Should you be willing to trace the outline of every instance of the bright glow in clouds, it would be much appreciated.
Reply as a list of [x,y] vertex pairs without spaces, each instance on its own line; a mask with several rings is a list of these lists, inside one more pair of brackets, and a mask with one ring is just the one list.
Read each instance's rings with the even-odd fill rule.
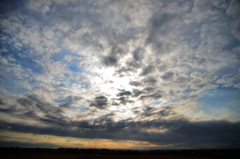
[[186,0],[182,1],[166,0],[100,1],[91,0],[87,1],[69,0],[64,1],[56,0],[41,1],[28,0],[0,1],[0,108],[0,146],[60,147],[107,148],[145,149],[154,148],[239,148],[240,120],[239,112],[240,80],[240,37],[239,26],[240,4],[238,0]]
[[115,69],[114,68],[110,68],[105,70],[103,75],[104,77],[103,76],[103,81],[107,81],[109,82],[104,85],[102,85],[100,89],[101,89],[101,92],[106,92],[106,94],[109,90],[111,92],[108,92],[112,95],[116,95],[119,91],[120,90],[132,91],[133,87],[129,84],[130,82],[130,77],[127,76],[123,77],[118,77],[114,76]]

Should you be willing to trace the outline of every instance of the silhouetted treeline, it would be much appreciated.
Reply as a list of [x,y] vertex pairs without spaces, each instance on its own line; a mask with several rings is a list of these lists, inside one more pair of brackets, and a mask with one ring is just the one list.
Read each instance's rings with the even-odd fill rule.
[[101,149],[89,149],[69,148],[60,148],[56,149],[50,148],[36,148],[16,147],[0,147],[0,152],[48,152],[61,153],[80,154],[94,154],[109,155],[113,154],[126,155],[151,155],[170,154],[202,154],[221,153],[240,153],[240,149],[173,149],[175,150],[170,149],[166,150],[161,149],[151,150],[121,150]]

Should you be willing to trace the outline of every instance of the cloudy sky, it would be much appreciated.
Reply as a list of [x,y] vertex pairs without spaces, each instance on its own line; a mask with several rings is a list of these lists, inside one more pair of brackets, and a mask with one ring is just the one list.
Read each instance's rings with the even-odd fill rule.
[[11,0],[13,1],[0,1],[0,146],[55,147],[102,148],[130,149],[181,148],[240,148],[240,143],[240,18],[240,2],[236,0],[136,0],[127,1],[119,0],[84,1],[72,0]]

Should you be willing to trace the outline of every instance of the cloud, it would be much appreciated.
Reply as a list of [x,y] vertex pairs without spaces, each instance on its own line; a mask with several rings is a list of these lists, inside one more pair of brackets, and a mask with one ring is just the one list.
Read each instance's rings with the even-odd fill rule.
[[[67,136],[85,138],[102,138],[122,140],[132,140],[147,141],[151,143],[158,144],[159,146],[170,145],[169,148],[174,148],[179,146],[187,148],[189,147],[194,148],[198,148],[206,144],[210,147],[220,148],[223,147],[228,148],[232,148],[238,145],[239,140],[236,140],[239,133],[240,124],[237,122],[234,123],[226,121],[213,121],[191,122],[186,121],[181,119],[169,121],[154,121],[138,122],[134,122],[116,123],[115,125],[111,119],[112,114],[105,116],[100,118],[95,121],[96,125],[98,123],[101,125],[92,126],[90,127],[86,125],[85,126],[79,123],[78,127],[81,128],[87,127],[91,129],[89,130],[81,131],[69,129],[67,130],[63,130],[58,128],[50,127],[41,128],[39,127],[20,124],[15,124],[3,122],[2,129],[10,131],[23,132],[29,133],[44,134],[60,136]],[[163,133],[159,132],[151,132],[153,133],[139,131],[139,128],[144,128],[151,129],[158,128],[160,127],[163,129],[169,129]],[[122,130],[127,127],[129,128],[123,132]],[[6,124],[9,126],[12,128],[7,128]],[[106,125],[102,125],[103,122]]]
[[154,78],[149,76],[148,77],[144,79],[144,83],[149,84],[154,84],[158,81]]
[[155,93],[153,94],[140,96],[140,100],[141,98],[142,100],[150,98],[151,99],[159,99],[163,96],[162,95],[158,93]]
[[130,81],[129,84],[137,87],[137,86],[141,86],[141,82],[134,81]]
[[[239,118],[236,114],[238,107],[228,105],[238,101],[223,95],[226,105],[221,102],[217,106],[218,100],[208,93],[212,91],[219,95],[223,93],[238,92],[240,75],[239,66],[239,2],[235,0],[229,1],[201,1],[197,0],[189,1],[142,1],[135,3],[120,1],[72,1],[22,1],[18,3],[8,2],[2,2],[1,8],[0,59],[0,84],[0,108],[2,128],[10,131],[78,137],[127,140],[146,141],[171,148],[194,147],[233,147],[238,144],[235,140],[239,127]],[[210,110],[220,110],[220,107],[229,114],[216,112]],[[202,101],[209,105],[209,111],[202,105]],[[226,133],[222,132],[224,127],[229,128]],[[219,130],[219,135],[214,129]],[[230,107],[235,111],[230,111]]]
[[4,105],[5,104],[4,99],[0,99],[0,105]]
[[240,34],[238,29],[237,28],[239,27],[240,23],[239,18],[238,20],[237,15],[239,15],[240,3],[238,1],[234,0],[232,1],[231,1],[226,11],[228,15],[232,17],[235,20],[232,23],[232,29],[231,31],[233,35],[234,35],[236,39],[240,40],[240,36],[239,36]]
[[162,35],[167,34],[164,32],[168,30],[167,29],[166,27],[168,26],[169,22],[173,20],[176,16],[177,15],[167,13],[163,13],[159,12],[159,13],[154,14],[150,20],[149,35],[146,40],[145,43],[148,44],[155,43],[155,45],[156,45],[160,44],[161,46],[161,43],[157,43],[157,36],[160,34],[164,34]]
[[136,97],[137,97],[143,93],[144,92],[137,89],[133,89],[133,96]]
[[51,1],[37,1],[39,2],[26,1],[29,3],[26,3],[27,7],[32,10],[42,12],[44,14],[46,14],[50,9],[50,7]]
[[[133,72],[135,72],[137,71],[131,68],[122,67],[122,68],[115,72],[121,75],[119,76],[123,75],[122,76],[128,75]],[[130,81],[129,85],[131,83]]]
[[158,70],[161,72],[166,70],[167,68],[167,66],[166,65],[162,65],[158,67]]
[[119,96],[128,96],[132,94],[130,91],[125,91],[121,92],[118,94],[116,95]]
[[161,78],[164,80],[171,80],[173,78],[174,74],[173,72],[165,72],[163,76]]
[[[83,120],[79,121],[75,121],[64,118],[58,118],[56,114],[63,111],[55,111],[49,103],[41,102],[36,98],[38,97],[32,95],[27,98],[17,100],[22,106],[38,108],[45,114],[44,118],[37,115],[38,111],[34,112],[27,112],[23,115],[31,119],[37,120],[40,122],[49,123],[44,126],[40,126],[29,124],[8,122],[2,120],[1,129],[16,132],[34,133],[37,134],[63,136],[85,138],[102,138],[122,140],[132,140],[147,141],[159,145],[159,146],[170,145],[169,148],[174,148],[179,146],[187,148],[187,147],[198,148],[206,144],[210,147],[222,148],[220,147],[231,148],[238,144],[236,138],[240,130],[240,126],[239,122],[219,121],[197,121],[199,122],[190,121],[183,116],[175,112],[172,107],[166,107],[159,110],[157,107],[146,107],[140,115],[135,119],[139,118],[143,121],[138,121],[124,120],[116,122],[114,120],[115,113],[111,113],[97,117],[92,121]],[[95,107],[102,109],[107,105],[107,98],[104,96],[95,97]],[[15,107],[13,113],[19,110]],[[156,95],[151,95],[152,98],[157,97]],[[120,100],[125,97],[119,97]],[[62,129],[63,126],[68,129]],[[54,111],[54,115],[50,113]],[[150,132],[146,131],[150,129]]]
[[17,100],[18,103],[24,107],[26,107],[30,109],[35,108],[36,108],[44,113],[48,115],[59,116],[62,111],[62,110],[58,108],[53,106],[49,103],[44,102],[38,99],[36,95],[31,95],[27,96],[27,98],[21,98]]
[[108,99],[104,96],[97,96],[99,97],[95,97],[95,99],[91,102],[90,106],[93,106],[99,109],[103,109],[107,107],[108,103]]
[[11,146],[26,147],[43,147],[47,148],[45,147],[50,148],[58,148],[59,146],[55,144],[43,143],[33,143],[25,142],[9,141],[1,141],[1,146],[11,147]]
[[149,94],[149,92],[153,92],[156,88],[151,87],[147,87],[143,89],[145,90],[143,91],[147,91]]
[[107,66],[113,66],[117,65],[117,61],[118,62],[116,58],[117,57],[112,56],[108,56],[103,58],[103,63]]
[[132,100],[128,100],[128,98],[126,97],[118,97],[120,98],[116,99],[120,101],[120,104],[126,105],[128,103],[134,103],[134,101]]
[[154,66],[150,65],[146,67],[142,70],[142,71],[141,75],[144,76],[154,71]]
[[144,53],[144,50],[142,48],[138,48],[132,52],[133,56],[133,59],[137,61],[141,61],[143,57]]

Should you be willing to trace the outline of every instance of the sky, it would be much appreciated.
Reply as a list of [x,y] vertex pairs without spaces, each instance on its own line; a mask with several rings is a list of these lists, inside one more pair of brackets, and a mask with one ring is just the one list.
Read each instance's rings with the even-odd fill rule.
[[116,0],[12,0],[0,2],[0,146],[46,147],[53,148],[63,147],[76,148],[140,149],[144,150],[149,149],[228,148],[240,148],[240,18],[240,1],[233,0]]

